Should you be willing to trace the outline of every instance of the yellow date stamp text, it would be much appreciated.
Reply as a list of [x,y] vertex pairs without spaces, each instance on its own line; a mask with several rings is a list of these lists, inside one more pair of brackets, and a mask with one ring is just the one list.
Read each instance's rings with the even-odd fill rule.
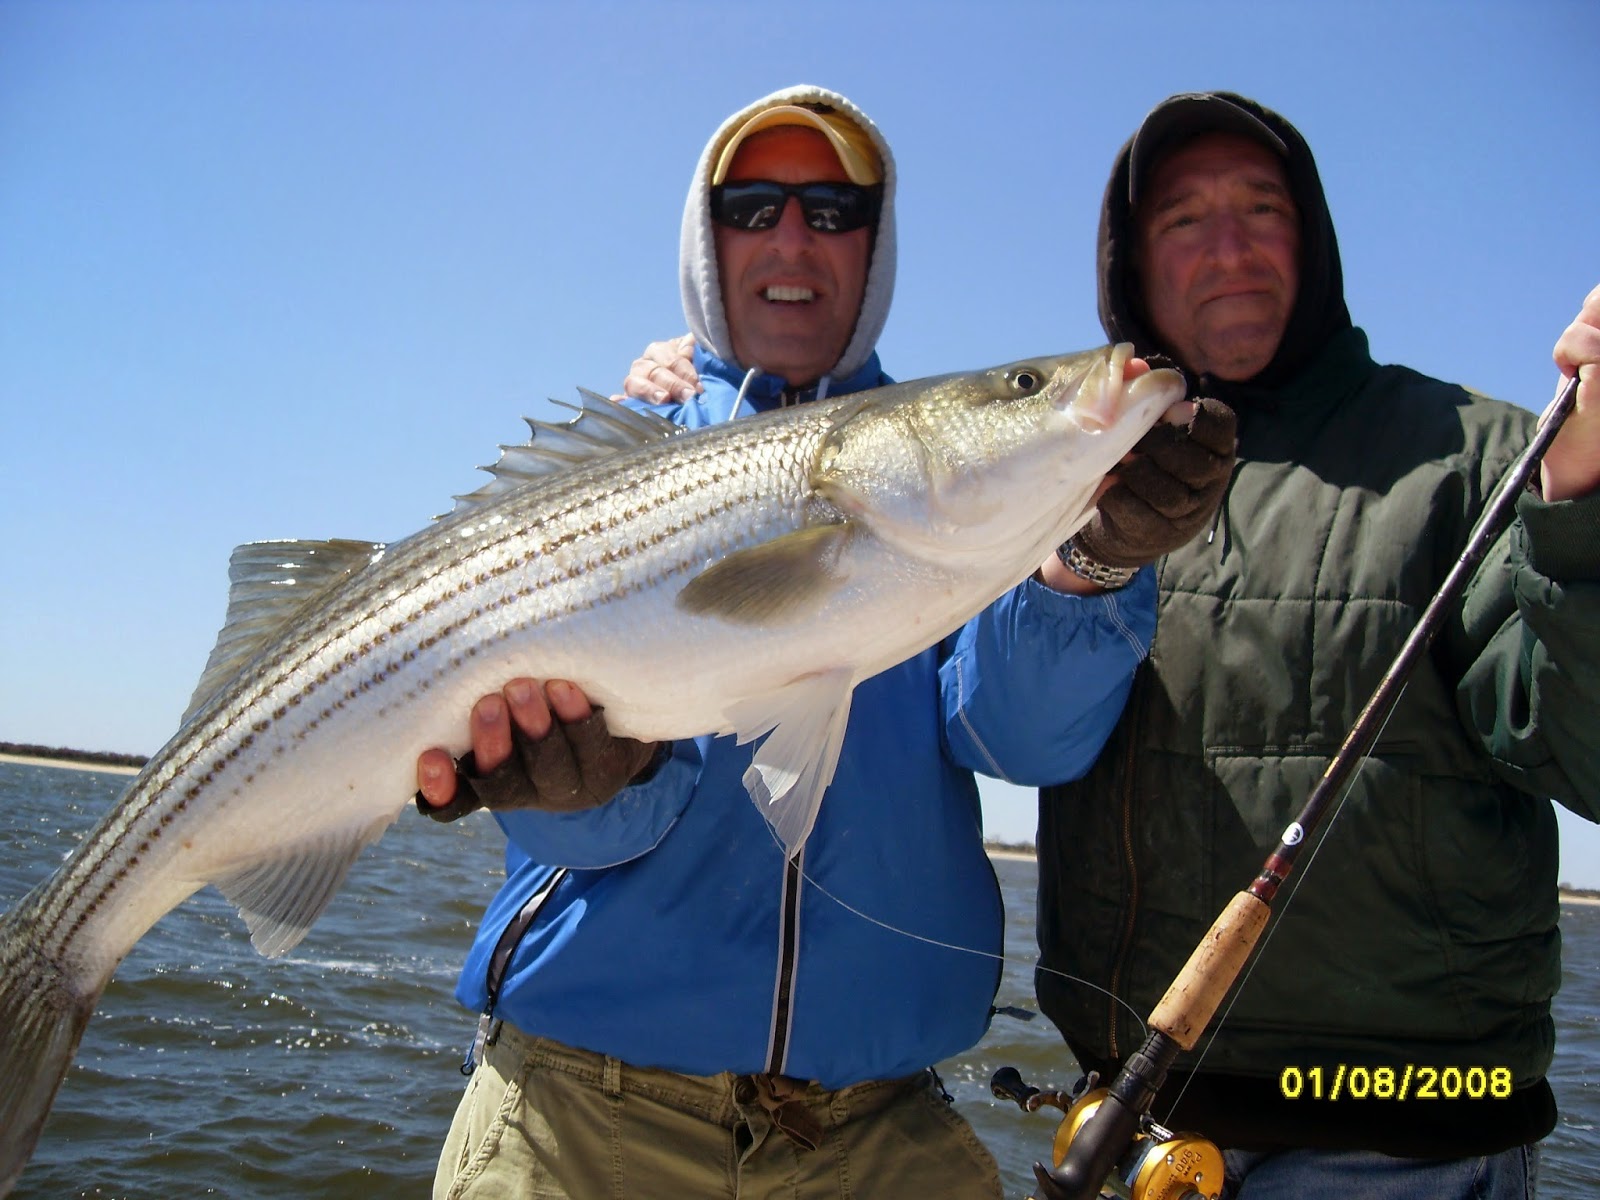
[[1286,1066],[1279,1075],[1280,1094],[1287,1100],[1413,1100],[1506,1099],[1512,1094],[1513,1076],[1509,1067],[1419,1065],[1407,1063],[1402,1066],[1368,1066],[1341,1063],[1324,1066]]

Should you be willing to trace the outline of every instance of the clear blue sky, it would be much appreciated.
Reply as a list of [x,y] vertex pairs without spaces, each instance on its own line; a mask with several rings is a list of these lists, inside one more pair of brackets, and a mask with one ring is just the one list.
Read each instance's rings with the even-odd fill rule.
[[[809,81],[845,92],[873,115],[894,145],[902,176],[899,287],[881,352],[901,378],[1097,344],[1092,245],[1100,193],[1115,150],[1152,105],[1173,91],[1225,87],[1254,96],[1294,120],[1316,151],[1340,235],[1351,309],[1381,361],[1399,361],[1534,408],[1554,391],[1550,347],[1600,273],[1599,5],[1592,2],[1185,3],[571,3],[0,0],[0,493],[7,538],[0,588],[0,740],[151,753],[173,732],[225,611],[227,554],[240,541],[282,537],[399,538],[477,484],[474,467],[526,433],[518,418],[580,384],[610,392],[644,342],[682,330],[675,261],[682,201],[698,150],[723,116],[779,85]],[[1565,819],[1564,879],[1600,887],[1600,836]],[[998,787],[986,795],[992,833],[1031,838],[1032,798]]]

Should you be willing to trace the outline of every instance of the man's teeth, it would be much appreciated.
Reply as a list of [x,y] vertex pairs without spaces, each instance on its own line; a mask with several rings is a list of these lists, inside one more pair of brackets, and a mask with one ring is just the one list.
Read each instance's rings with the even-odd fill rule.
[[765,287],[763,294],[765,299],[769,301],[790,302],[809,302],[815,299],[815,294],[813,290],[806,287],[790,286],[774,286]]

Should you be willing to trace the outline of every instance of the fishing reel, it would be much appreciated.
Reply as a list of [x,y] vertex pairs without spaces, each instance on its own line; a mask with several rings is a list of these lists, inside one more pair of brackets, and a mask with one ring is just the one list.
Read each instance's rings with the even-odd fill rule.
[[[1110,1194],[1128,1200],[1217,1200],[1223,1186],[1224,1163],[1221,1151],[1211,1142],[1195,1133],[1174,1133],[1144,1115],[1125,1150],[1105,1178],[1100,1195]],[[1065,1112],[1054,1137],[1052,1160],[1059,1169],[1066,1161],[1074,1143],[1111,1092],[1101,1085],[1095,1072],[1079,1080],[1070,1093],[1041,1090],[1028,1085],[1014,1067],[1002,1067],[991,1077],[991,1090],[997,1098],[1014,1101],[1026,1113],[1049,1105]],[[1040,1200],[1055,1200],[1049,1179],[1040,1178]]]

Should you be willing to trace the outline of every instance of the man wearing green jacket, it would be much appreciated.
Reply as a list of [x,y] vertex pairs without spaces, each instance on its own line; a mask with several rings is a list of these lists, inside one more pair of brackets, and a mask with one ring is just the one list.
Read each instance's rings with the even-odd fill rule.
[[[1157,637],[1120,722],[1090,775],[1041,793],[1038,997],[1084,1066],[1108,1078],[1142,1042],[1146,1017],[1227,900],[1249,883],[1305,799],[1465,544],[1470,528],[1534,427],[1535,415],[1397,366],[1377,366],[1345,306],[1335,233],[1309,147],[1282,117],[1238,95],[1174,95],[1152,111],[1117,159],[1103,204],[1099,249],[1100,313],[1110,339],[1177,360],[1202,394],[1223,399],[1238,412],[1238,465],[1213,530],[1161,561]],[[1562,374],[1581,372],[1578,406],[1545,459],[1543,473],[1420,665],[1338,812],[1302,857],[1237,998],[1174,1072],[1151,1112],[1166,1125],[1205,1132],[1227,1150],[1230,1196],[1524,1196],[1531,1193],[1537,1142],[1553,1128],[1551,998],[1560,982],[1555,801],[1593,821],[1600,805],[1600,287],[1556,346]],[[1340,1070],[1366,1093],[1331,1095]]]

